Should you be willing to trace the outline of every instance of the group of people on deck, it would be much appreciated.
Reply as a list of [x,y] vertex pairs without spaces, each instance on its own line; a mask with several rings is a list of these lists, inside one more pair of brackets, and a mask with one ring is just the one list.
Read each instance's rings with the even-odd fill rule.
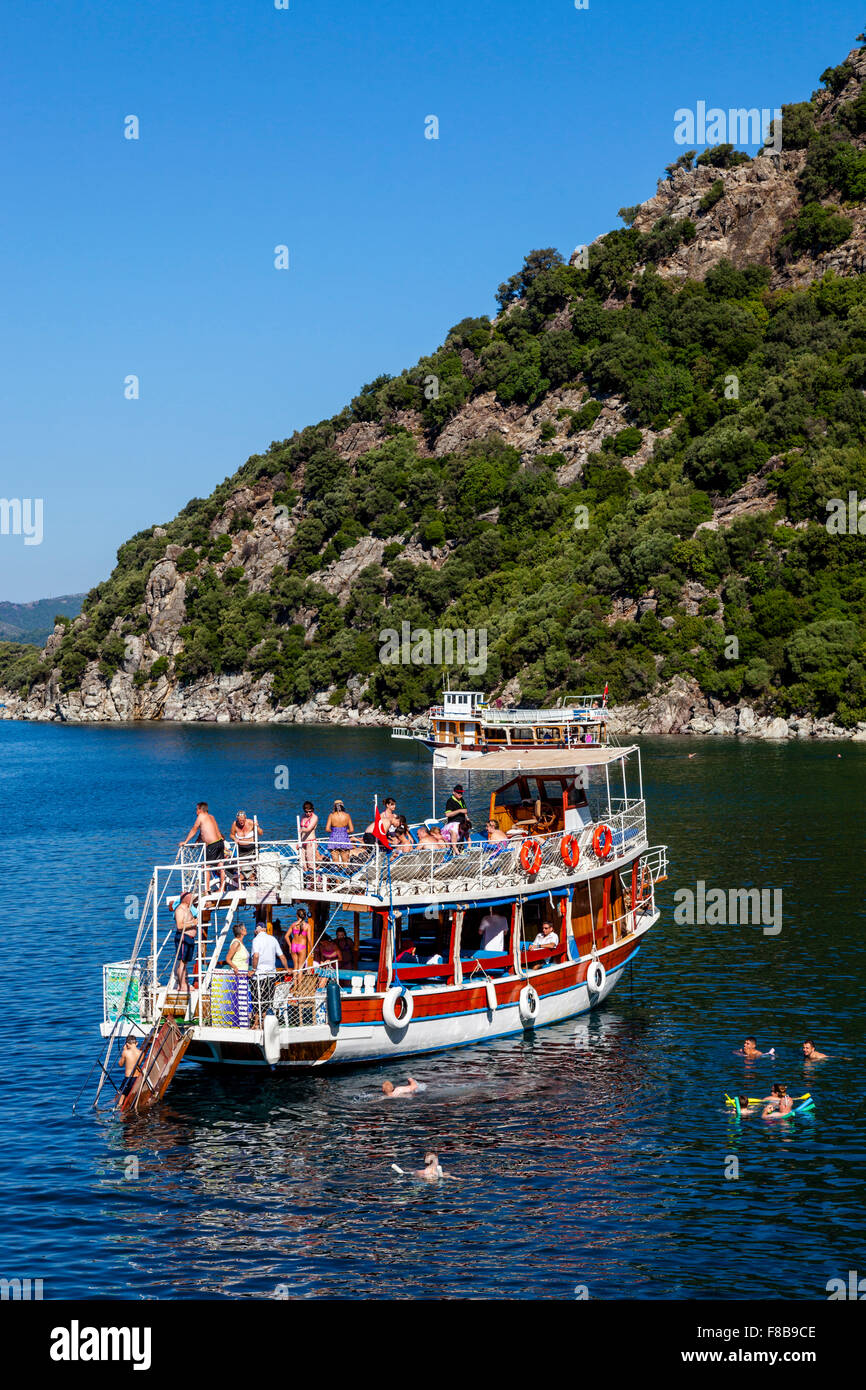
[[[395,855],[426,846],[459,852],[470,841],[473,829],[462,784],[457,783],[447,800],[441,825],[432,819],[411,829],[406,817],[398,811],[396,800],[389,795],[375,811],[373,819],[360,834],[356,832],[353,820],[342,799],[336,799],[323,827],[327,838],[327,853],[331,862],[347,867],[353,859],[364,861],[377,845]],[[206,801],[197,803],[194,823],[185,838],[179,842],[179,849],[196,840],[204,846],[205,865],[208,871],[206,891],[222,895],[226,882],[226,865],[231,856],[224,836]],[[256,816],[239,809],[232,823],[228,837],[229,844],[236,846],[238,887],[254,881],[254,858],[262,834]],[[320,820],[312,801],[306,799],[298,824],[300,861],[304,870],[313,870],[324,858],[318,839]],[[526,833],[526,827],[516,823],[507,835],[493,819],[487,819],[484,838],[487,844],[503,845]]]

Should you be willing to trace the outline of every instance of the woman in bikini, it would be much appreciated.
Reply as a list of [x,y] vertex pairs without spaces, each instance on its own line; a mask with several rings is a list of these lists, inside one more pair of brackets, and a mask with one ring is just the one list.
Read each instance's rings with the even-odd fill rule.
[[311,931],[306,910],[298,907],[296,920],[290,924],[285,934],[285,939],[288,944],[296,983],[302,969],[308,952],[311,937]]
[[348,864],[352,850],[352,843],[349,835],[355,832],[351,816],[346,812],[343,800],[334,800],[333,810],[327,820],[325,828],[329,836],[328,847],[334,861],[344,865]]
[[301,861],[304,868],[314,870],[317,853],[315,834],[318,823],[318,817],[315,813],[313,803],[305,800],[303,807],[304,814],[300,820],[301,844]]

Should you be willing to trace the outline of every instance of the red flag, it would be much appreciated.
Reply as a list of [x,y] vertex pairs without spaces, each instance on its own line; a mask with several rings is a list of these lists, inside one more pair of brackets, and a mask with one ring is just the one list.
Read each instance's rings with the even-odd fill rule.
[[606,705],[608,694],[608,683],[606,683],[604,688],[603,695],[603,706]]

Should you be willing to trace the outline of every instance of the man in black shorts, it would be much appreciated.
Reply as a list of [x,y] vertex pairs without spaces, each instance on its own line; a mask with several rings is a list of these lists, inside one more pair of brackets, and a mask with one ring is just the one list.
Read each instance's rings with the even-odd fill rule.
[[[214,816],[210,813],[207,802],[199,802],[196,806],[196,819],[186,838],[178,843],[181,848],[196,836],[205,846],[205,860],[208,867],[212,864],[218,868],[219,875],[218,894],[222,895],[225,883],[224,854],[224,840]],[[209,893],[211,876],[208,872],[205,891]]]

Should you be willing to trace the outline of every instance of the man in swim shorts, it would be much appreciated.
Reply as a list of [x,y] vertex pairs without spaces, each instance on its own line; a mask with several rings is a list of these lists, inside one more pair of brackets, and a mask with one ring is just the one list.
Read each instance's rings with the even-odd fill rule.
[[126,1039],[120,1057],[120,1065],[124,1066],[125,1079],[120,1091],[120,1097],[126,1096],[132,1088],[135,1080],[141,1073],[140,1063],[141,1051],[133,1035],[129,1034]]
[[195,955],[196,947],[198,910],[192,901],[193,894],[188,892],[176,899],[169,899],[169,906],[174,905],[175,928],[174,945],[175,974],[178,990],[188,990],[187,968]]
[[[186,838],[178,843],[181,848],[196,836],[205,847],[205,860],[207,865],[214,864],[219,873],[218,891],[221,896],[225,882],[225,870],[223,864],[224,852],[224,840],[214,816],[210,813],[207,802],[199,802],[196,806],[196,819]],[[208,873],[207,891],[210,892],[210,873]]]

